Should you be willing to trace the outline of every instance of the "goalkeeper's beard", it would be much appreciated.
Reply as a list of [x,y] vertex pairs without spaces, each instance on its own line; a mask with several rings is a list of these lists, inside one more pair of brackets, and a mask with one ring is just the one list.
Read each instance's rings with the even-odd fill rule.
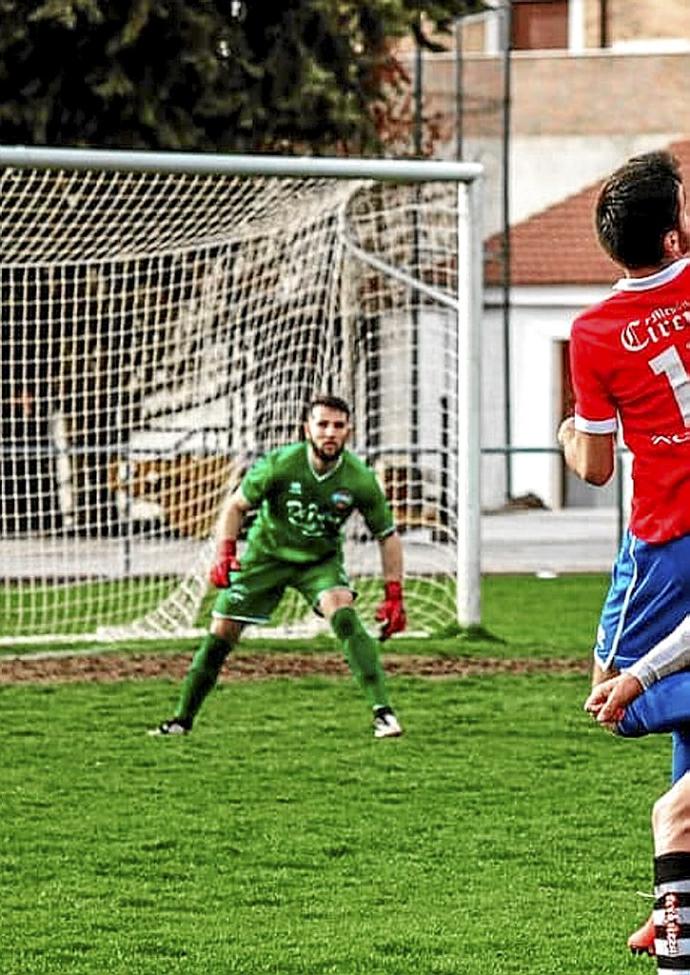
[[335,451],[329,453],[320,449],[312,439],[308,437],[308,441],[311,450],[316,458],[323,463],[332,464],[338,460],[345,448],[345,444],[341,444]]

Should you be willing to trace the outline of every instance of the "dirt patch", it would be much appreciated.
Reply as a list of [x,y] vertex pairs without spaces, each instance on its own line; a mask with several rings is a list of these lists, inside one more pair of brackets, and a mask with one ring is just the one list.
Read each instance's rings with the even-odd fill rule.
[[[125,655],[105,653],[56,654],[0,658],[0,684],[91,682],[106,682],[160,678],[179,680],[184,676],[192,658],[191,654],[152,654],[134,653]],[[588,674],[589,661],[554,659],[550,660],[459,657],[446,658],[420,655],[383,655],[384,666],[388,674],[440,678],[501,674]],[[340,655],[327,653],[311,654],[286,653],[266,654],[237,654],[231,655],[222,672],[221,681],[225,682],[286,677],[300,677],[313,675],[334,676],[348,676],[350,671]]]

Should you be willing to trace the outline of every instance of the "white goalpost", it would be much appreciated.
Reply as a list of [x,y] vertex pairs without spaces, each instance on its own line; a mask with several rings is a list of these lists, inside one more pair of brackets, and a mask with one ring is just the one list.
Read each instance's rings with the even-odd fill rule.
[[[297,438],[306,403],[317,392],[341,395],[353,405],[353,449],[377,471],[392,506],[405,549],[409,632],[428,634],[479,622],[479,378],[482,259],[480,219],[481,168],[478,164],[432,161],[273,157],[0,147],[0,291],[2,299],[0,493],[0,642],[14,643],[178,637],[198,632],[207,622],[214,524],[222,501],[259,453]],[[379,550],[357,518],[347,525],[346,562],[359,594],[358,607],[369,624],[381,595]],[[312,632],[318,621],[295,593],[288,593],[278,609],[273,633],[290,636]]]

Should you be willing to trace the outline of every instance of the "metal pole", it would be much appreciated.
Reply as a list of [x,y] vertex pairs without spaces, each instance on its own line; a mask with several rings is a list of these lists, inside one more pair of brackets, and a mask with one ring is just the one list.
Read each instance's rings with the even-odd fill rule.
[[[512,398],[511,375],[511,265],[510,228],[510,135],[511,113],[511,5],[509,1],[503,4],[502,13],[503,39],[502,37],[504,87],[503,94],[502,145],[502,214],[503,221],[502,240],[502,312],[504,367],[504,430],[505,444],[509,447],[512,441],[512,425],[511,404]],[[512,459],[508,452],[505,456],[505,481],[506,499],[510,500],[513,492],[512,477]]]
[[609,19],[608,0],[600,0],[600,48],[604,49],[609,46]]
[[457,161],[462,159],[464,149],[463,142],[463,53],[462,20],[458,19],[455,24],[455,118],[456,138],[455,157]]
[[421,157],[423,152],[423,55],[421,45],[417,39],[415,39],[415,62],[414,85],[414,152],[416,157]]
[[482,164],[437,160],[348,158],[344,157],[312,157],[200,153],[164,152],[12,146],[0,146],[0,168],[87,169],[132,172],[176,173],[358,179],[370,179],[399,182],[472,180],[483,173]]
[[477,183],[471,185],[457,184],[458,221],[457,226],[458,251],[457,296],[458,305],[457,324],[457,375],[458,439],[457,462],[456,609],[458,622],[464,626],[479,624],[481,618],[480,595],[480,499],[481,329],[481,296],[482,262],[480,241],[478,187]]
[[125,465],[125,477],[124,482],[126,486],[125,517],[125,530],[123,539],[122,556],[122,568],[125,578],[131,577],[132,563],[133,501],[131,486],[131,480],[133,471],[131,457],[129,450],[129,444],[127,444],[127,451]]
[[[412,300],[410,330],[410,410],[409,414],[410,430],[410,468],[407,479],[408,504],[415,513],[417,499],[415,494],[418,481],[419,413],[419,340],[420,330],[418,293],[413,291]],[[415,38],[414,110],[414,152],[417,157],[421,157],[423,153],[423,52],[419,40]],[[416,278],[421,278],[419,271],[420,256],[419,251],[419,187],[415,187],[413,193],[415,203],[412,216],[412,271]],[[419,23],[421,31],[421,14]]]

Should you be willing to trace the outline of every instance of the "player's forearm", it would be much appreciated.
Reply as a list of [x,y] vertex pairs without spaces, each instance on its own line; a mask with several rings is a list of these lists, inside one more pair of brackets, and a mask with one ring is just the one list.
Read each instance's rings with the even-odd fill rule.
[[563,449],[564,460],[569,469],[582,479],[587,481],[586,459],[583,441],[578,435],[573,423],[564,423],[559,431],[558,439]]
[[401,540],[397,533],[393,533],[380,541],[382,572],[385,582],[402,582],[403,576],[403,553]]
[[559,442],[562,444],[564,460],[568,468],[582,478],[580,469],[582,459],[578,451],[577,437],[574,427],[567,427],[564,432],[559,432]]
[[690,667],[690,615],[687,615],[672,632],[631,666],[624,669],[624,673],[634,676],[645,689],[664,677],[683,669]]
[[614,467],[614,447],[613,438],[611,434],[592,435],[576,430],[573,416],[563,421],[559,429],[557,439],[562,448],[566,466],[583,480],[597,486],[605,485],[612,475]]
[[246,511],[250,508],[240,491],[235,491],[226,502],[218,522],[217,535],[218,542],[230,539],[237,539],[240,534]]

